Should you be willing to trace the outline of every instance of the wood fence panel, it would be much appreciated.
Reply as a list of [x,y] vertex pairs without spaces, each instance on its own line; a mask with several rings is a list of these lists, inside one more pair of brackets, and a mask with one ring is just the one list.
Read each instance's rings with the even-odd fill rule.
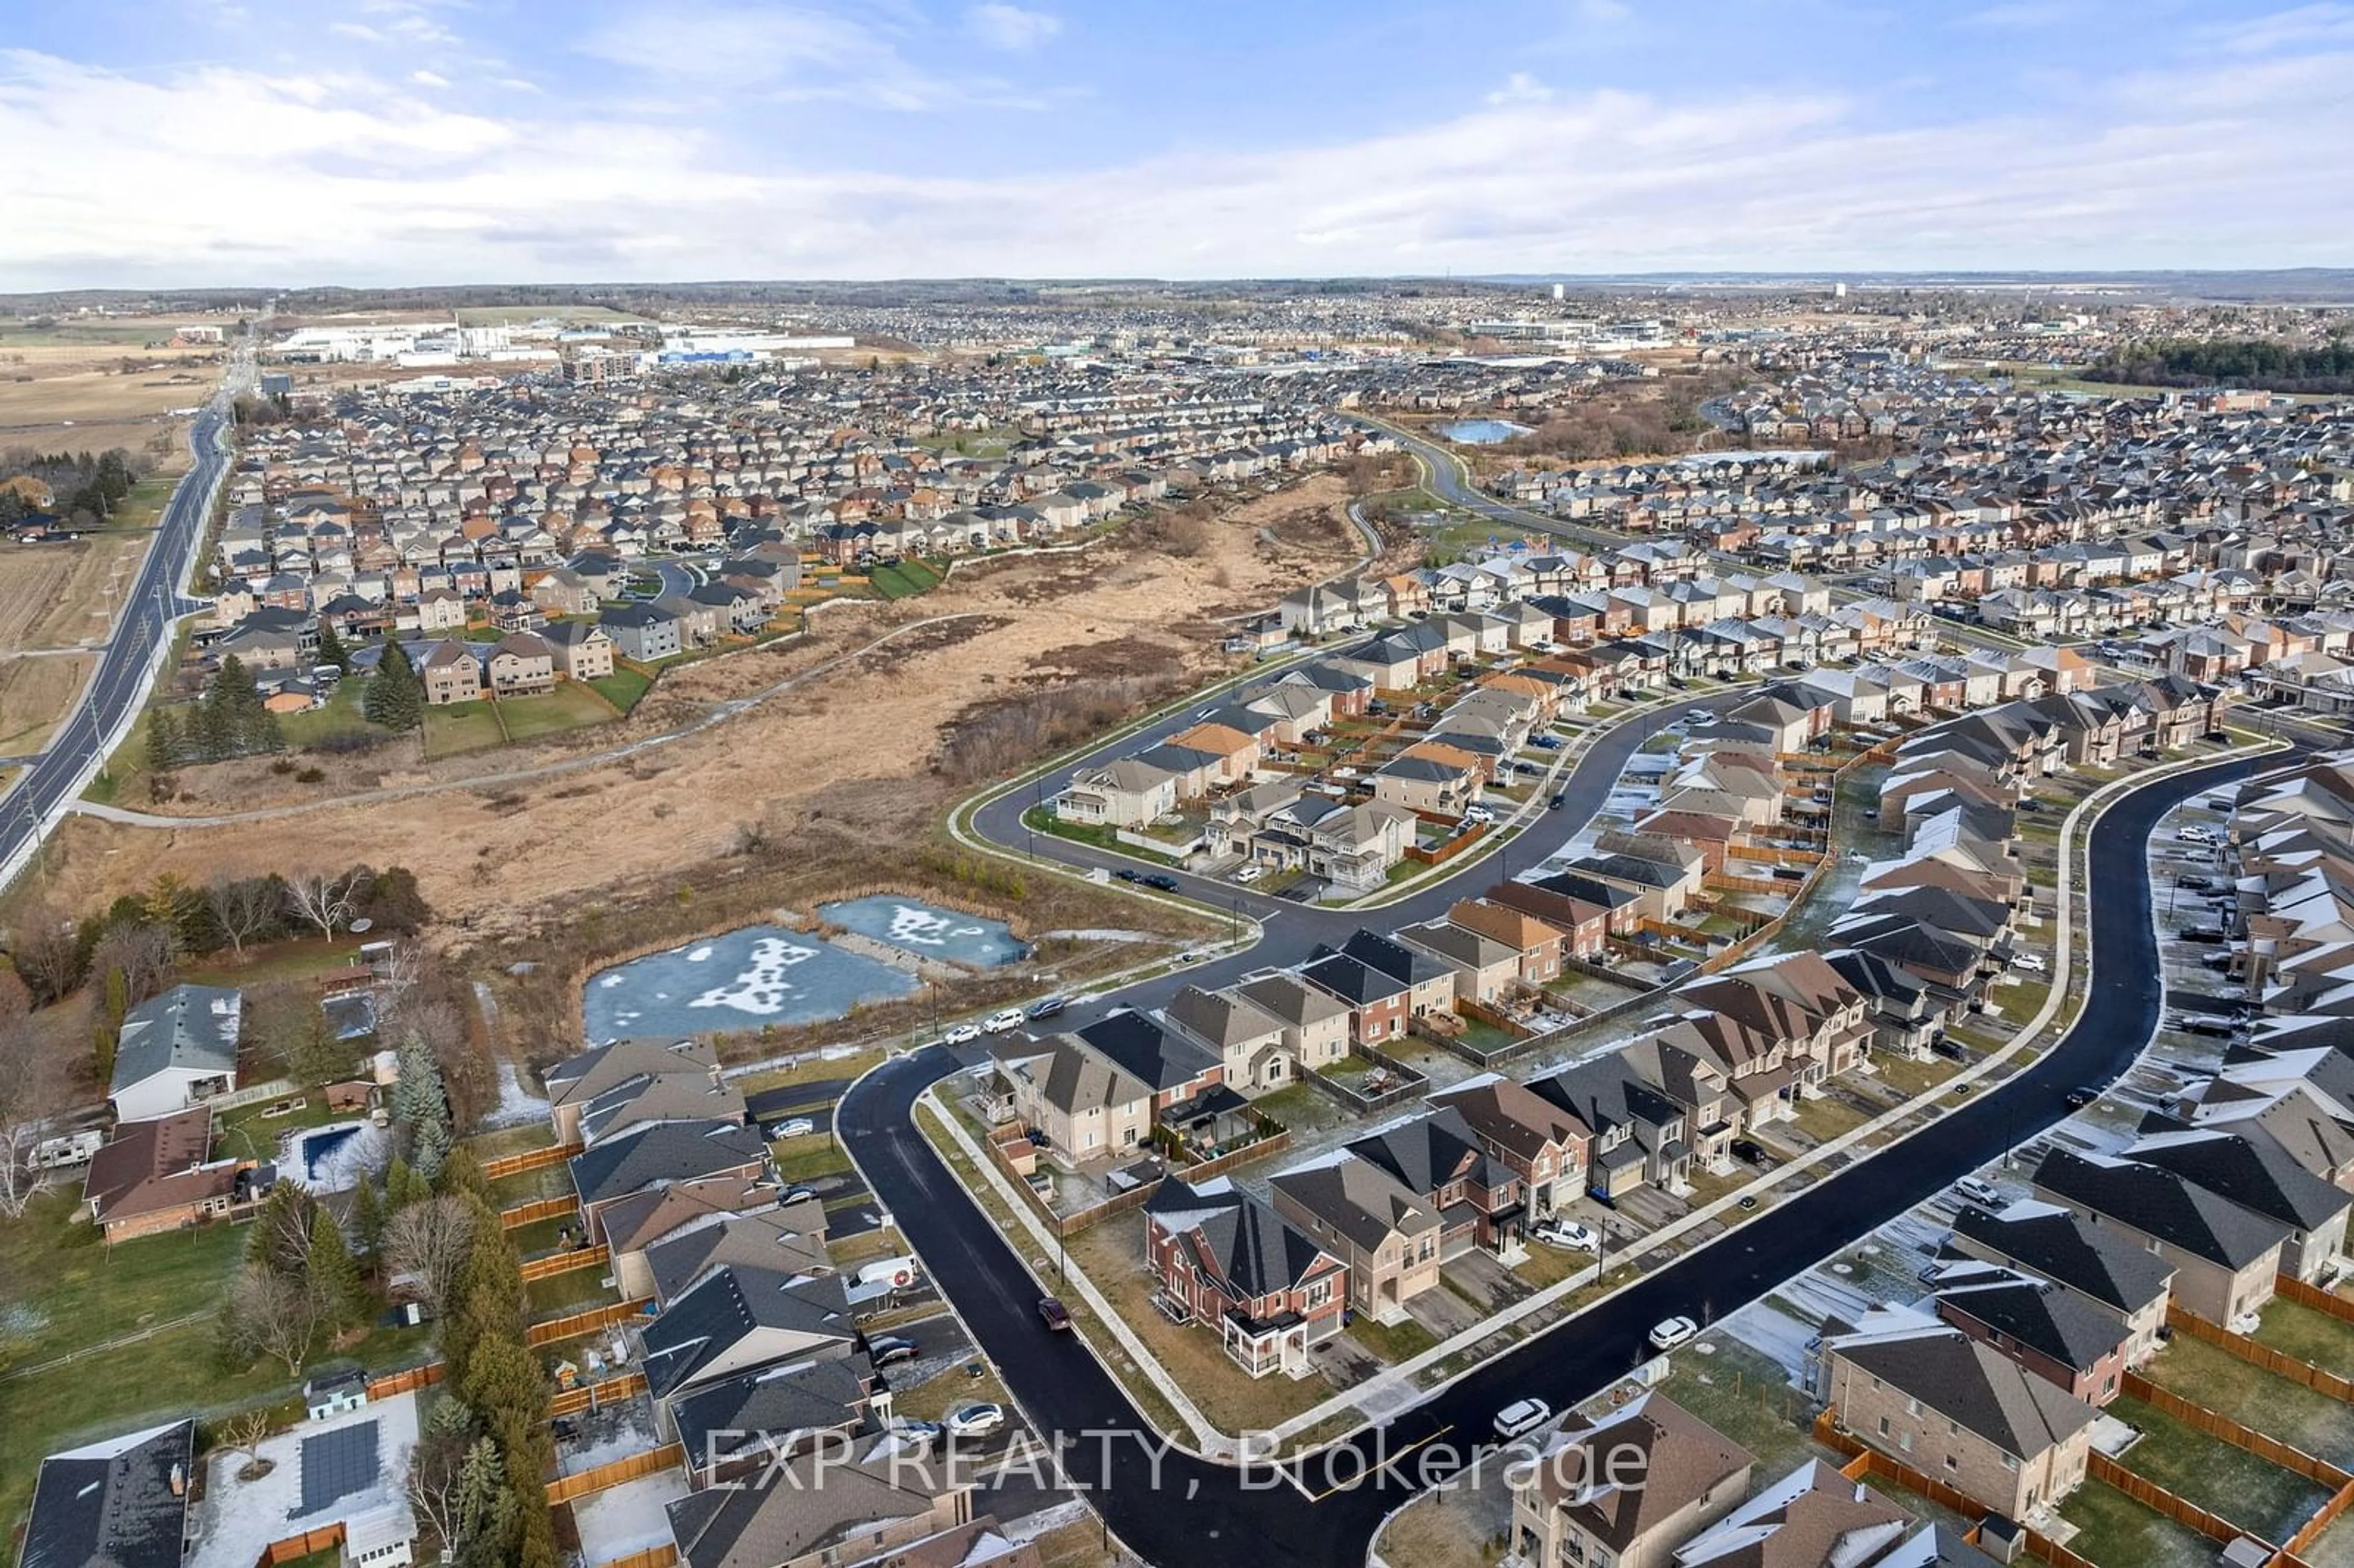
[[2096,1449],[2090,1452],[2087,1477],[2114,1488],[2138,1503],[2221,1544],[2227,1544],[2250,1532],[2183,1499]]
[[527,1346],[535,1347],[573,1338],[641,1316],[644,1308],[652,1303],[652,1297],[599,1307],[544,1322],[530,1325],[526,1330],[525,1341]]
[[523,1262],[520,1266],[520,1277],[526,1282],[550,1277],[609,1262],[610,1258],[610,1247],[601,1245],[591,1247],[578,1248]]
[[567,1502],[665,1470],[682,1467],[685,1459],[684,1448],[677,1444],[672,1444],[600,1465],[571,1476],[560,1477],[546,1484],[549,1505]]
[[596,1568],[674,1568],[681,1559],[674,1544],[664,1543],[644,1549],[623,1557],[606,1561]]
[[2354,1504],[2354,1484],[2339,1489],[2294,1534],[2267,1568],[2296,1568],[2296,1556],[2313,1546],[2321,1535]]
[[2186,1398],[2170,1390],[2152,1383],[2137,1372],[2126,1372],[2119,1391],[2208,1436],[2252,1453],[2274,1464],[2335,1490],[2354,1483],[2354,1474]]
[[495,1158],[482,1164],[482,1173],[486,1180],[493,1181],[562,1162],[582,1152],[586,1145],[577,1141]]
[[2275,1277],[2276,1292],[2295,1303],[2326,1314],[2342,1321],[2354,1322],[2354,1302],[2332,1291],[2324,1289],[2290,1275],[2283,1274]]
[[2168,1306],[2167,1326],[2216,1346],[2235,1357],[2343,1403],[2354,1404],[2354,1380],[2299,1360],[2247,1337],[2233,1332],[2176,1306]]
[[268,1543],[260,1555],[256,1568],[274,1568],[278,1564],[298,1561],[315,1552],[342,1545],[345,1538],[345,1527],[341,1521],[311,1531],[300,1536],[286,1538]]
[[386,1375],[367,1382],[366,1393],[371,1401],[386,1399],[440,1382],[445,1374],[444,1365],[438,1361]]
[[557,1392],[551,1398],[548,1410],[551,1417],[568,1415],[632,1396],[646,1390],[648,1385],[642,1373],[630,1372],[607,1379],[596,1383]]
[[502,1230],[511,1230],[540,1221],[578,1212],[578,1199],[568,1197],[552,1197],[521,1204],[501,1211]]

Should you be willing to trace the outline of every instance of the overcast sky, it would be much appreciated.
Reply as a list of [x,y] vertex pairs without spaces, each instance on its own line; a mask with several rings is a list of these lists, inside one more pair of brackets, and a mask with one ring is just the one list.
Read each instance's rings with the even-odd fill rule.
[[787,278],[1329,275],[1713,270],[2069,269],[2354,265],[2354,4],[2243,5],[2227,0],[1066,0],[752,5],[718,0],[13,0],[0,31],[0,288]]

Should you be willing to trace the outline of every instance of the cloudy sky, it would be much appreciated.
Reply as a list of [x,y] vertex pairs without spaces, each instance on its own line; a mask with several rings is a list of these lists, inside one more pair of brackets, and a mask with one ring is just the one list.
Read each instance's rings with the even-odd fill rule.
[[2230,0],[13,0],[0,31],[0,288],[993,275],[1167,277],[1691,270],[2086,269],[2354,265],[2354,4],[2244,5]]

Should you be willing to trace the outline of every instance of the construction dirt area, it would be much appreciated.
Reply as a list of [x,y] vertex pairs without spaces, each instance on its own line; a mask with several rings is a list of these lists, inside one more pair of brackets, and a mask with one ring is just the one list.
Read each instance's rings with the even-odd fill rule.
[[[857,601],[816,615],[813,635],[669,671],[628,720],[567,737],[419,767],[413,740],[316,761],[328,778],[306,786],[257,760],[184,770],[171,811],[190,816],[266,810],[262,817],[175,829],[69,818],[51,847],[49,895],[66,907],[90,908],[168,870],[196,884],[224,874],[340,869],[355,862],[410,867],[438,914],[492,938],[593,890],[650,874],[690,875],[756,835],[775,843],[804,831],[896,846],[928,840],[953,800],[1077,735],[1027,717],[1071,693],[1095,694],[1089,721],[1147,706],[1243,661],[1220,650],[1230,620],[1267,610],[1288,589],[1357,569],[1364,546],[1343,514],[1347,491],[1338,476],[1321,475],[1182,526],[1148,519],[1075,552],[970,562],[933,591],[892,604]],[[794,683],[720,722],[663,745],[534,779],[498,776],[610,751],[689,724],[792,677]],[[1022,756],[974,751],[974,733],[1039,739]],[[145,791],[123,791],[122,804],[147,809]],[[849,656],[899,627],[907,629],[870,652]],[[425,789],[371,800],[366,790]]]
[[105,640],[122,591],[135,575],[151,536],[144,533],[101,534],[68,542],[0,544],[0,659],[24,651],[93,645]]

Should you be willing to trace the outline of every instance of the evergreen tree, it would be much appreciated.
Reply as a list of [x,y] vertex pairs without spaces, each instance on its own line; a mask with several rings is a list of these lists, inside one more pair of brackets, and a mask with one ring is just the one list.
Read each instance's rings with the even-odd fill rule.
[[331,665],[345,675],[349,675],[351,665],[350,654],[333,624],[323,620],[320,623],[316,662],[323,665]]
[[170,772],[184,764],[186,745],[181,727],[172,709],[158,707],[151,713],[147,731],[147,762],[149,771],[154,773]]
[[361,1276],[344,1232],[323,1203],[315,1206],[312,1221],[308,1280],[324,1305],[324,1315],[332,1324],[347,1320],[365,1308],[366,1297]]
[[418,727],[423,721],[424,695],[422,684],[405,650],[396,637],[387,639],[376,673],[370,681],[362,705],[365,716],[371,722],[399,733]]
[[225,692],[217,674],[190,711],[183,754],[188,761],[206,762],[221,760],[233,753],[235,739],[234,720],[225,698]]
[[398,1049],[392,1114],[398,1134],[406,1145],[406,1157],[417,1174],[429,1183],[435,1181],[453,1145],[448,1098],[439,1065],[423,1042],[412,1034]]
[[429,1184],[434,1181],[452,1150],[453,1142],[447,1119],[420,1123],[411,1139],[411,1154],[419,1178]]
[[364,1176],[353,1193],[351,1219],[360,1256],[373,1260],[379,1250],[387,1214],[386,1200],[372,1178]]
[[442,1195],[476,1197],[486,1204],[492,1202],[489,1187],[478,1163],[462,1145],[451,1150],[445,1159],[435,1183],[436,1188]]
[[432,1195],[430,1187],[404,1159],[395,1156],[386,1171],[386,1206],[388,1213],[396,1212],[412,1203],[429,1200]]

